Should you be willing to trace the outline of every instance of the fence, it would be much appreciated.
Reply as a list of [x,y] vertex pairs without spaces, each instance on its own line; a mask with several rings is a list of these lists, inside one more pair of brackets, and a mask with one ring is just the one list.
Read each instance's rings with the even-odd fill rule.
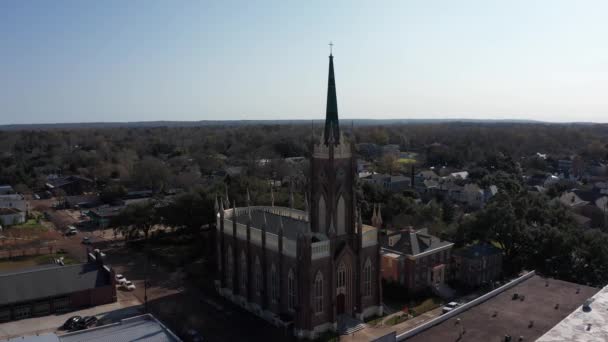
[[451,311],[418,326],[401,334],[397,335],[397,340],[401,341],[418,334],[453,317],[475,306],[480,304],[497,295],[530,278],[535,275],[535,271],[530,271],[524,275],[511,281],[510,282],[475,299]]
[[46,246],[42,247],[23,248],[4,250],[0,250],[0,260],[3,259],[18,257],[27,256],[36,256],[41,255],[52,254],[55,250],[54,246]]

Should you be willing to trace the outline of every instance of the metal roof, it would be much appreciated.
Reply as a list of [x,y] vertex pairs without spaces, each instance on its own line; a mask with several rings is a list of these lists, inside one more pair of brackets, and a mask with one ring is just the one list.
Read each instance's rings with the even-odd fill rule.
[[106,271],[102,271],[98,265],[92,263],[63,266],[44,266],[39,268],[22,271],[6,273],[0,273],[0,305],[4,305],[69,294],[88,289],[105,286],[111,284],[110,274]]
[[59,342],[79,342],[83,341],[94,342],[128,342],[135,341],[158,342],[180,342],[180,339],[153,316],[148,314],[125,319],[120,322],[82,331],[67,334],[59,337]]

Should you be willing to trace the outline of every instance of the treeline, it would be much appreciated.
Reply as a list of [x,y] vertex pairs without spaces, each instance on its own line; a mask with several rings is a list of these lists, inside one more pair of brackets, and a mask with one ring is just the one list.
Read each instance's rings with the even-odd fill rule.
[[[254,172],[257,159],[271,159],[298,156],[308,156],[310,143],[313,139],[313,131],[309,125],[258,125],[214,127],[128,128],[21,131],[0,131],[0,183],[20,184],[32,190],[43,186],[47,174],[78,174],[103,182],[116,179],[142,187],[150,186],[138,170],[156,170],[155,176],[168,186],[190,186],[195,178],[230,165],[243,165]],[[464,167],[500,154],[507,155],[517,161],[538,152],[564,156],[578,154],[589,159],[606,159],[608,152],[608,125],[506,124],[459,123],[419,124],[384,126],[359,126],[354,128],[355,141],[359,143],[398,144],[403,151],[417,151],[423,164]],[[342,129],[347,136],[352,134],[350,126],[343,125]],[[317,140],[322,128],[318,124],[314,132]]]

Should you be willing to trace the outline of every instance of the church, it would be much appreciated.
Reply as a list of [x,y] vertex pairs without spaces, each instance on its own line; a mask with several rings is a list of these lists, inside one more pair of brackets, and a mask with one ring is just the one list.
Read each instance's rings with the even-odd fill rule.
[[276,325],[290,328],[296,337],[315,338],[327,330],[337,331],[341,321],[363,320],[367,317],[382,314],[381,263],[377,228],[362,223],[361,213],[356,204],[356,172],[353,144],[344,137],[338,117],[333,57],[330,53],[326,115],[323,133],[312,149],[305,210],[298,210],[293,207],[280,207],[272,205],[261,206],[250,203],[248,193],[246,206],[227,208],[221,200],[217,206],[217,242],[218,278],[215,285],[220,294],[253,313]]

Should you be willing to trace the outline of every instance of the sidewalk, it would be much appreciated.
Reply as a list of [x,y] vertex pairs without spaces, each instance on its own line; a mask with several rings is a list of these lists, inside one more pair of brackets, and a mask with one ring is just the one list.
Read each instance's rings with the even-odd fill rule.
[[[365,342],[385,335],[395,331],[399,334],[409,330],[442,314],[442,310],[441,306],[416,317],[407,320],[401,323],[391,326],[379,325],[376,327],[369,326],[351,335],[340,336],[340,341],[356,341]],[[391,315],[384,318],[385,322]],[[395,315],[400,313],[395,313]]]

